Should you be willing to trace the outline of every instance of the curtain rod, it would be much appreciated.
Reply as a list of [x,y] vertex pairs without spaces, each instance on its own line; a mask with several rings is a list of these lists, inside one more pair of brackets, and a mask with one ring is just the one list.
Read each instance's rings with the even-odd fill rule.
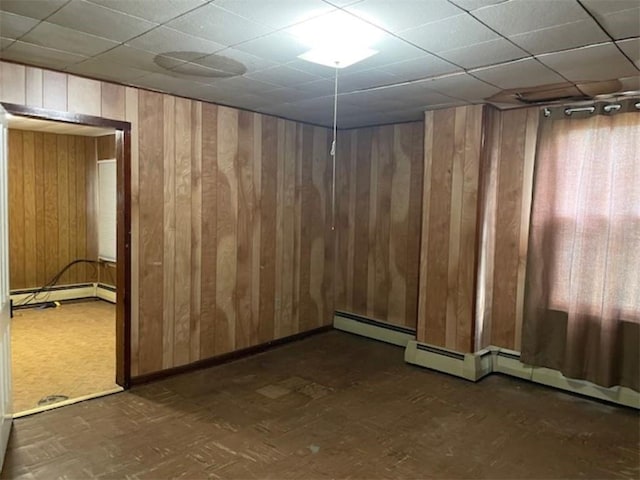
[[626,98],[607,101],[597,101],[590,105],[563,106],[553,107],[543,107],[542,112],[543,116],[547,118],[558,119],[576,116],[579,118],[584,118],[593,114],[599,114],[608,115],[625,112],[640,111],[640,102],[638,98]]

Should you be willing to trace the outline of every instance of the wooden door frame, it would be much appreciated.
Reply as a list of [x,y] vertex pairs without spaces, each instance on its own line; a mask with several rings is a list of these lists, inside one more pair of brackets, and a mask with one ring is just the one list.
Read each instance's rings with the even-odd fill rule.
[[116,383],[126,389],[130,387],[131,379],[131,241],[131,123],[99,117],[1,102],[5,110],[12,115],[66,123],[116,129],[117,199],[117,211],[116,286]]

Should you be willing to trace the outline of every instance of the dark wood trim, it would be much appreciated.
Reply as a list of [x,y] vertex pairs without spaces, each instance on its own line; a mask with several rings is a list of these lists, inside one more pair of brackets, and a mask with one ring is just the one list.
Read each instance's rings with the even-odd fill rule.
[[250,356],[315,335],[328,332],[333,330],[333,326],[329,325],[310,330],[257,345],[201,360],[184,365],[156,372],[141,375],[131,378],[131,385],[139,385],[159,380],[179,374],[219,365]]
[[116,129],[117,193],[117,255],[116,274],[117,282],[116,305],[116,383],[126,389],[130,387],[131,381],[131,278],[131,178],[130,174],[131,164],[131,123],[99,117],[63,111],[58,111],[9,103],[0,102],[3,108],[12,115],[73,124]]
[[129,388],[131,377],[131,259],[131,182],[130,174],[131,165],[131,130],[117,130],[116,135],[117,193],[117,226],[116,301],[116,383],[124,388]]
[[2,105],[7,112],[13,115],[72,124],[85,125],[114,129],[127,132],[131,132],[131,123],[88,115],[80,114],[69,112],[52,110],[3,102]]

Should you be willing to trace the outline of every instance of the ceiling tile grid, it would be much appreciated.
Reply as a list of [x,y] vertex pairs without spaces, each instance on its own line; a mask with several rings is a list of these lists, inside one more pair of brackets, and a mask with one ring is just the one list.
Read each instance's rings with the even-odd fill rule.
[[[467,103],[480,103],[504,89],[527,88],[546,84],[620,79],[625,89],[633,89],[640,84],[640,2],[636,0],[395,0],[154,0],[151,9],[148,0],[0,0],[0,58],[8,60],[181,95],[324,125],[330,125],[335,69],[307,62],[297,57],[310,48],[297,36],[318,19],[332,20],[342,15],[364,23],[377,32],[376,55],[339,72],[340,115],[347,126],[419,119],[421,110]],[[223,69],[238,62],[241,70],[228,73]],[[329,25],[326,36],[334,34]],[[238,76],[215,78],[221,74]]]

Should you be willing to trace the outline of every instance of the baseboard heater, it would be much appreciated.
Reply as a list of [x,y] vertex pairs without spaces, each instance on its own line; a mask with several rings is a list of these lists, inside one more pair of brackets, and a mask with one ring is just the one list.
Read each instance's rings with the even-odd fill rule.
[[371,319],[363,316],[337,310],[334,314],[334,328],[340,330],[388,343],[399,346],[404,347],[412,340],[416,339],[416,330],[402,326]]
[[14,310],[17,306],[36,305],[44,304],[43,303],[96,298],[108,301],[112,303],[116,303],[116,297],[115,288],[108,285],[96,283],[84,283],[80,284],[66,285],[49,287],[33,298],[34,293],[39,292],[40,288],[15,290],[10,292],[10,297]]
[[463,353],[441,347],[418,342],[415,330],[407,327],[395,325],[343,311],[335,311],[333,328],[406,348],[404,358],[407,363],[427,368],[452,375],[475,382],[493,373],[500,373],[589,397],[633,408],[640,409],[640,393],[625,387],[615,387],[609,388],[601,387],[586,381],[566,378],[561,372],[551,369],[526,365],[520,361],[520,352],[492,346],[474,353]]
[[521,362],[519,352],[497,347],[489,347],[478,352],[463,354],[412,340],[407,346],[405,352],[405,362],[457,376],[475,382],[492,373],[500,373],[589,397],[633,408],[640,409],[640,393],[628,388],[619,386],[607,388],[599,386],[587,381],[567,378],[559,371],[547,368],[528,365]]

